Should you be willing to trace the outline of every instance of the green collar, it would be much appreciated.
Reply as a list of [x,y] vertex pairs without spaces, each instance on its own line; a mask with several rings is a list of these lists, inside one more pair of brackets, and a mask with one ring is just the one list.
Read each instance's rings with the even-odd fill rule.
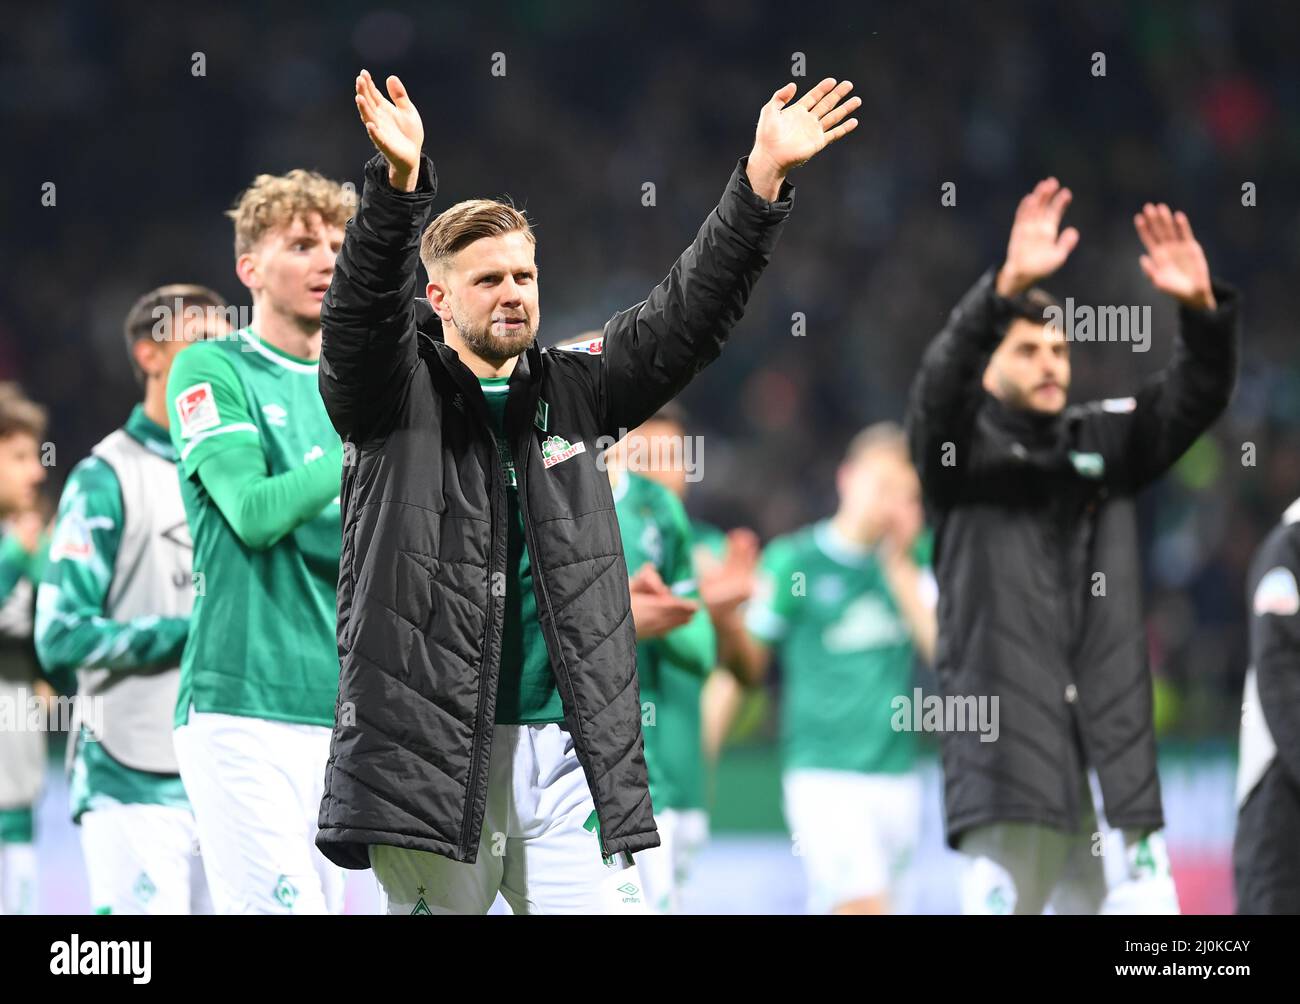
[[124,426],[124,430],[133,438],[153,452],[166,459],[175,462],[177,457],[168,431],[148,417],[145,413],[142,404],[135,404]]

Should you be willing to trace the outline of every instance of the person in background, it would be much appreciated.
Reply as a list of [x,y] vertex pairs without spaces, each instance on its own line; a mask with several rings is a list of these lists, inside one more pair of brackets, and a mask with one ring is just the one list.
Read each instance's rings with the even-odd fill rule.
[[916,770],[917,738],[914,731],[895,729],[896,700],[912,695],[914,658],[934,659],[936,590],[929,569],[929,540],[923,531],[920,486],[901,427],[889,422],[866,428],[852,440],[838,474],[839,506],[831,517],[771,541],[762,553],[760,589],[745,611],[728,618],[721,630],[738,653],[751,681],[760,681],[775,654],[783,670],[780,695],[785,813],[808,879],[808,908],[811,913],[880,914],[897,909],[899,884],[919,835],[921,786]]
[[175,358],[193,342],[229,335],[223,298],[203,286],[176,284],[153,289],[135,302],[124,323],[127,354],[143,394],[123,425],[103,439],[70,473],[61,497],[48,564],[37,596],[36,647],[49,675],[76,676],[77,706],[69,747],[72,819],[80,826],[93,912],[100,914],[180,914],[212,912],[194,818],[175,755],[172,724],[196,584],[192,576],[193,547],[182,501],[175,450],[169,436],[166,385]]
[[32,643],[34,583],[38,582],[49,544],[40,510],[40,486],[47,476],[40,448],[47,424],[44,409],[28,399],[15,383],[0,383],[0,699],[13,707],[12,728],[0,727],[0,914],[28,914],[36,910],[37,872],[34,842],[34,807],[42,788],[46,756],[46,738],[37,706],[53,693],[41,678]]

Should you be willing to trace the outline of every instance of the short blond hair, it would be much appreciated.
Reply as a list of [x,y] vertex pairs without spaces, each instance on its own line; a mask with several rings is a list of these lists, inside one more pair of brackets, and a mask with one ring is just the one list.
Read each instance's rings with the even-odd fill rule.
[[47,423],[47,414],[44,408],[29,399],[19,384],[11,381],[0,382],[0,439],[5,439],[17,434],[26,434],[39,441],[43,437]]
[[871,453],[882,451],[892,452],[906,459],[910,459],[907,436],[903,428],[895,422],[883,421],[866,427],[854,436],[848,446],[844,459],[844,463],[854,463]]
[[296,219],[305,219],[317,213],[327,225],[344,226],[354,213],[356,206],[355,191],[310,170],[294,169],[283,175],[259,174],[225,214],[235,223],[235,253],[237,257],[252,250],[269,232],[291,226]]
[[422,235],[420,247],[420,258],[430,276],[447,263],[457,252],[477,240],[522,231],[531,243],[536,243],[530,222],[525,214],[506,201],[487,199],[475,199],[457,203],[440,214],[431,222]]

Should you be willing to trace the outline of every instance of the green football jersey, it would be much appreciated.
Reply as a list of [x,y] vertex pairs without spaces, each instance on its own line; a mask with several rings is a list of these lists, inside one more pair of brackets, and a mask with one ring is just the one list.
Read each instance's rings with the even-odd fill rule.
[[513,459],[504,436],[504,421],[508,390],[508,377],[479,379],[492,420],[506,483],[509,510],[507,552],[506,605],[495,723],[506,725],[563,723],[563,708],[538,617],[538,608],[526,543]]
[[[751,634],[772,647],[782,666],[781,729],[784,767],[833,769],[872,773],[905,773],[913,767],[916,754],[916,735],[892,729],[893,698],[911,695],[914,647],[910,632],[889,589],[876,555],[841,538],[827,520],[772,541],[762,553],[759,588],[746,611],[746,625]],[[928,566],[928,540],[923,538],[916,549],[919,562]]]
[[179,457],[182,495],[194,545],[195,596],[190,635],[182,661],[176,725],[187,722],[189,709],[324,726],[333,725],[339,674],[336,634],[337,575],[341,543],[339,498],[266,549],[249,548],[240,540],[198,478],[198,471],[206,460],[232,448],[254,446],[262,451],[268,476],[275,477],[300,468],[342,447],[318,392],[318,363],[284,354],[245,328],[232,338],[198,343],[177,356],[168,381],[170,432]]
[[[663,637],[637,643],[637,661],[645,750],[652,801],[656,809],[701,807],[704,803],[704,769],[702,749],[700,698],[702,685],[716,658],[716,639],[706,610],[702,607],[690,622]],[[681,596],[698,596],[691,554],[692,540],[689,522],[681,502],[669,491],[652,480],[624,472],[613,491],[628,572],[634,576],[647,561],[655,567],[665,584]]]

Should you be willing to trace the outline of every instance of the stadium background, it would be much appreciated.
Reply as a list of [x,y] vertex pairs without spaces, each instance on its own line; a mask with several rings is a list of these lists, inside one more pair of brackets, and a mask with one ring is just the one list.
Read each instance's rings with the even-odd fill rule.
[[[721,526],[751,525],[767,540],[833,508],[834,469],[847,438],[868,421],[898,417],[920,354],[952,304],[984,268],[1000,261],[1016,200],[1040,177],[1056,173],[1076,194],[1066,221],[1081,229],[1082,244],[1048,288],[1090,304],[1154,304],[1151,352],[1116,343],[1074,347],[1074,398],[1123,395],[1166,360],[1175,316],[1141,277],[1130,216],[1147,199],[1186,209],[1215,271],[1244,290],[1245,354],[1232,410],[1141,503],[1148,612],[1171,850],[1185,908],[1229,911],[1235,732],[1246,656],[1243,581],[1251,551],[1300,490],[1300,376],[1294,342],[1299,296],[1300,71],[1296,7],[1205,2],[1050,4],[656,4],[644,8],[561,1],[480,6],[440,3],[176,6],[82,3],[6,8],[0,43],[0,102],[10,154],[0,165],[0,379],[16,379],[51,411],[51,502],[72,465],[126,414],[137,393],[121,344],[120,320],[137,294],[163,282],[200,281],[242,304],[224,209],[255,174],[305,166],[356,183],[370,149],[351,106],[356,69],[400,73],[422,113],[440,180],[439,205],[477,195],[509,194],[530,213],[539,234],[544,344],[598,325],[656,283],[719,195],[735,159],[748,149],[758,108],[805,54],[808,84],[827,74],[852,79],[864,102],[856,135],[794,177],[800,193],[793,221],[727,352],[682,398],[704,443],[704,481],[694,486],[688,508]],[[687,905],[720,911],[799,910],[802,879],[781,827],[773,734],[779,678],[766,701],[750,708],[720,770],[714,840]],[[41,816],[45,910],[84,908],[81,863],[55,758]],[[953,910],[953,857],[941,848],[937,780],[930,764],[926,836],[914,878],[916,909]],[[939,204],[944,182],[956,183],[957,206]],[[41,185],[55,182],[57,205],[41,205]],[[1256,185],[1258,206],[1242,206],[1244,183]],[[506,54],[506,75],[491,75],[494,52]],[[793,313],[806,315],[805,336],[791,336]],[[655,183],[656,205],[642,205],[643,183]],[[1105,54],[1106,76],[1092,75],[1096,52]],[[1244,444],[1255,444],[1255,466],[1242,465]],[[205,76],[192,75],[194,53],[204,54]]]

